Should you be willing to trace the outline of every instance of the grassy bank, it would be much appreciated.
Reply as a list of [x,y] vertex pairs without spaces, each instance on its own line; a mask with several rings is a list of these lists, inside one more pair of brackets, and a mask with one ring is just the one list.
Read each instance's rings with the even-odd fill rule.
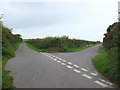
[[2,88],[10,88],[8,89],[12,88],[10,89],[14,88],[16,87],[12,84],[13,77],[12,77],[8,75],[8,71],[5,70],[5,65],[9,59],[13,58],[15,56],[15,52],[17,48],[18,48],[21,43],[22,42],[15,44],[14,44],[11,52],[11,56],[7,55],[9,56],[3,56],[2,59]]
[[[65,52],[68,52],[66,53],[71,52],[75,52],[83,50],[94,46],[96,45],[89,45],[91,46],[86,46],[79,48],[67,48]],[[47,49],[39,49],[28,43],[25,44],[30,48],[39,52],[51,52]]]
[[120,74],[118,72],[118,62],[113,60],[115,59],[113,58],[112,58],[109,52],[105,50],[101,45],[99,48],[99,55],[95,56],[92,60],[94,65],[99,72],[104,76],[114,83],[120,86],[120,80],[117,78],[120,77]]

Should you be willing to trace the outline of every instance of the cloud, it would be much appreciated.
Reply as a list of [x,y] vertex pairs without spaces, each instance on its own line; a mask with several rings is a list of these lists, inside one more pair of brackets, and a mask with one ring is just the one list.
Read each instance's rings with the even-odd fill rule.
[[42,38],[48,36],[59,36],[66,35],[70,37],[70,38],[74,38],[90,40],[98,40],[102,41],[103,35],[106,31],[107,27],[111,24],[117,21],[117,4],[115,1],[114,3],[108,2],[107,3],[101,2],[81,2],[77,3],[67,2],[54,3],[50,2],[49,3],[41,2],[28,2],[24,3],[22,2],[20,3],[11,2],[7,3],[4,3],[0,4],[0,9],[1,7],[4,14],[4,18],[3,20],[5,25],[11,28],[13,28],[13,33],[18,33],[22,34],[23,38]]

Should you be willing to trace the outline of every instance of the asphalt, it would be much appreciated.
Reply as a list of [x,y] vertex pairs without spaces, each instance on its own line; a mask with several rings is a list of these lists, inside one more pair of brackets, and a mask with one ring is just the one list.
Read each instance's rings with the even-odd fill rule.
[[17,88],[114,88],[115,86],[114,84],[109,81],[105,78],[99,73],[97,71],[94,67],[94,66],[91,60],[94,56],[98,54],[98,49],[99,45],[77,52],[67,53],[44,53],[35,51],[26,46],[26,44],[24,43],[20,45],[20,46],[16,51],[16,57],[13,58],[8,61],[6,65],[6,70],[8,70],[11,72],[9,73],[14,79],[13,83],[16,87]]

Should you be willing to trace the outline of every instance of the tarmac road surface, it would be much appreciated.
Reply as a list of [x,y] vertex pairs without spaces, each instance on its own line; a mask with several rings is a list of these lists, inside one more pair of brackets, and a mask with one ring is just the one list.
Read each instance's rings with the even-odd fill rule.
[[77,52],[67,53],[48,53],[38,52],[33,50],[28,47],[27,47],[25,43],[24,43],[20,45],[16,52],[16,57],[10,59],[6,65],[6,70],[12,71],[9,74],[14,77],[14,82],[13,82],[17,89],[18,88],[113,88],[114,86],[114,84],[113,84],[106,79],[100,74],[97,72],[92,63],[91,60],[94,56],[98,54],[98,49],[99,45]]

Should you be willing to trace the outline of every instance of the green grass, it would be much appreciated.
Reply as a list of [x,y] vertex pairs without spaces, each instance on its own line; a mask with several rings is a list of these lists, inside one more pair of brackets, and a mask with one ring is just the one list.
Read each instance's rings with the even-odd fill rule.
[[95,56],[92,60],[94,65],[99,72],[108,79],[112,82],[115,83],[115,84],[120,86],[120,80],[117,78],[120,77],[120,75],[118,73],[118,62],[114,61],[114,57],[113,59],[110,54],[101,46],[99,48],[99,55]]
[[[68,49],[64,52],[68,52],[66,53],[71,52],[75,52],[83,50],[94,46],[96,45],[89,45],[91,46],[87,46],[79,48],[66,48]],[[28,43],[25,44],[30,48],[35,50],[39,52],[51,52],[49,50],[45,49],[39,49]]]
[[12,82],[13,78],[14,77],[9,76],[7,71],[5,69],[5,65],[9,59],[13,58],[15,55],[15,51],[19,46],[21,43],[21,42],[14,45],[13,46],[13,50],[11,52],[12,56],[2,56],[2,88],[10,88],[8,89],[12,88],[10,89],[14,88],[15,88],[15,87]]

